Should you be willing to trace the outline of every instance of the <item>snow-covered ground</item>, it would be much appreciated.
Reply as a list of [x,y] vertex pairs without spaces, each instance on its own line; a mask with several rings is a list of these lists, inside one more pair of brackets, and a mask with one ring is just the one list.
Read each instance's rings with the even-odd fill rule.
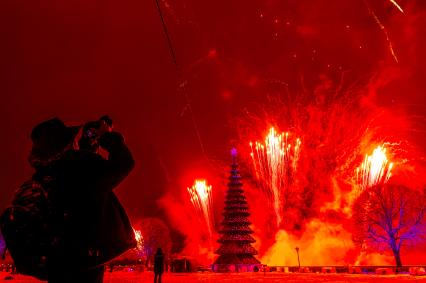
[[[202,282],[206,283],[225,282],[234,283],[238,282],[245,283],[270,282],[270,283],[281,282],[291,283],[302,282],[337,282],[341,283],[346,282],[370,283],[389,282],[426,282],[426,276],[420,277],[405,275],[362,275],[340,274],[308,274],[286,273],[266,273],[266,276],[262,273],[234,273],[228,274],[206,273],[192,273],[186,274],[166,273],[163,277],[163,283],[189,283]],[[118,271],[112,273],[106,272],[104,283],[153,283],[153,276],[152,272],[126,272]],[[14,277],[11,281],[3,279],[10,273],[0,272],[0,282],[31,283],[42,282],[30,278],[18,275]]]

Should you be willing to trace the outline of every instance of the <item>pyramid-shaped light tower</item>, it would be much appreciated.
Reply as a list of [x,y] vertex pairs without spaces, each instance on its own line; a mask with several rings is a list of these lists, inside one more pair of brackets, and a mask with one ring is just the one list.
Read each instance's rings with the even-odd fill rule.
[[232,161],[228,187],[225,199],[225,205],[223,214],[224,218],[222,222],[222,230],[219,232],[221,235],[218,241],[220,247],[216,252],[219,256],[213,264],[213,271],[259,271],[261,264],[254,256],[258,252],[251,246],[256,240],[250,235],[254,233],[250,227],[251,222],[249,220],[250,215],[246,197],[243,189],[236,159],[237,153],[235,148],[231,150],[232,157]]

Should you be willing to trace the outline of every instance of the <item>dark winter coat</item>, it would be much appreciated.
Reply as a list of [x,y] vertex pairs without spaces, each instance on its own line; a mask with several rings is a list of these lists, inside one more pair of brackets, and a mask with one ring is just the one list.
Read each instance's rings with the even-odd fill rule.
[[154,263],[154,273],[157,274],[162,274],[164,271],[164,254],[162,253],[157,253],[155,254]]
[[55,208],[57,212],[56,237],[52,244],[52,253],[49,260],[53,266],[73,266],[73,268],[84,269],[100,265],[136,246],[133,230],[127,215],[113,191],[117,186],[130,172],[134,166],[134,160],[121,135],[113,132],[104,134],[100,141],[101,146],[108,151],[109,156],[106,160],[96,153],[80,150],[68,150],[60,159],[49,165],[38,169],[34,176],[35,180],[47,175],[53,176],[55,185],[49,197],[55,200]]

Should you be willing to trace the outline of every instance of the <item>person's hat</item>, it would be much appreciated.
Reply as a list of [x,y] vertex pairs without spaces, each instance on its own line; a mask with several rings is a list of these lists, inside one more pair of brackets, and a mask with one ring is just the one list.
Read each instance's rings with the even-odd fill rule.
[[56,155],[60,153],[73,141],[79,130],[79,127],[68,127],[58,118],[54,118],[43,122],[34,127],[31,133],[32,146],[31,155],[39,159],[47,159]]

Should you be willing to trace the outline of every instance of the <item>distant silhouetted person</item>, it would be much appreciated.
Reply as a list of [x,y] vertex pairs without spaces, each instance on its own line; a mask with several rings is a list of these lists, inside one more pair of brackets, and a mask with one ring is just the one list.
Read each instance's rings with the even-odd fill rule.
[[158,248],[154,259],[154,283],[161,283],[162,277],[162,275],[164,271],[164,255],[161,248]]
[[[35,127],[31,134],[33,145],[29,161],[36,171],[32,179],[38,180],[43,184],[49,181],[49,198],[54,203],[55,233],[50,253],[47,258],[48,274],[48,282],[53,283],[94,283],[103,282],[104,264],[136,245],[132,228],[127,215],[113,191],[118,184],[125,179],[134,166],[134,161],[130,152],[124,141],[123,136],[117,132],[112,131],[112,121],[107,117],[103,117],[100,121],[88,123],[82,127],[68,127],[60,120],[56,118],[43,122]],[[107,159],[98,154],[99,146],[109,154]]]

